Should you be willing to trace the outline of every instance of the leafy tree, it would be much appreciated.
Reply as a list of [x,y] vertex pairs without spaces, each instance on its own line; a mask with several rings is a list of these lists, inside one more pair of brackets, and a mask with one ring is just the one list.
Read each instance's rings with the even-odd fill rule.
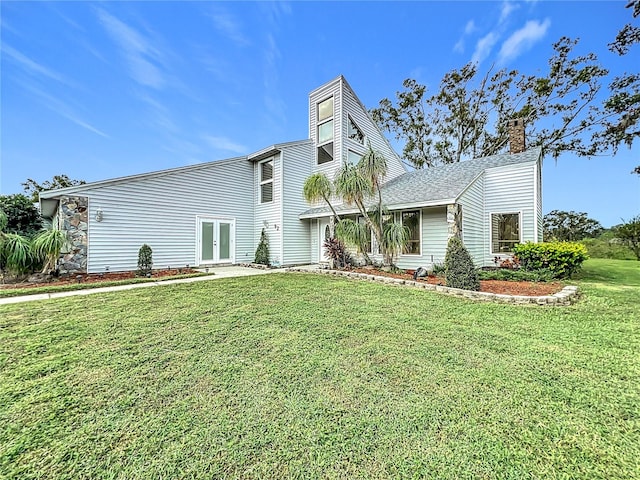
[[[640,137],[640,73],[626,73],[615,78],[609,86],[611,96],[603,103],[603,109],[606,116],[603,126],[603,130],[594,134],[594,141],[603,148],[610,147],[615,154],[620,145],[632,146],[633,142]],[[633,45],[640,43],[640,27],[627,23],[618,33],[614,42],[608,45],[611,51],[621,56],[626,55]],[[635,19],[640,15],[640,0],[632,0],[627,4],[626,8],[632,8],[632,14]],[[640,164],[631,172],[640,175]]]
[[615,228],[615,235],[632,250],[638,260],[640,261],[640,214],[630,220]]
[[269,257],[269,252],[268,239],[264,227],[261,232],[260,239],[256,250],[255,257],[255,263],[259,264],[268,265],[270,264]]
[[42,229],[42,219],[37,209],[28,197],[22,194],[11,194],[13,195],[0,196],[0,210],[4,211],[7,217],[7,224],[5,228],[5,233],[14,233],[28,237],[32,237]]
[[565,211],[553,210],[544,216],[543,223],[545,241],[555,240],[558,241],[577,241],[598,236],[603,230],[602,225],[596,220],[587,217],[587,213],[583,212]]
[[77,180],[71,179],[66,175],[62,175],[55,175],[50,182],[48,179],[41,184],[30,178],[25,182],[22,185],[26,194],[30,197],[33,203],[39,202],[39,193],[43,191],[68,187],[85,184],[85,180]]
[[[521,117],[526,127],[526,136],[531,146],[540,146],[555,158],[565,151],[587,156],[597,153],[600,144],[586,141],[581,134],[597,126],[603,120],[598,110],[592,105],[601,87],[601,79],[608,74],[607,70],[599,66],[595,54],[576,56],[571,55],[578,41],[563,37],[553,45],[554,52],[548,63],[548,72],[541,76],[521,74],[515,70],[488,71],[483,76],[479,73],[477,65],[471,63],[445,74],[441,82],[439,91],[428,97],[425,86],[412,79],[405,80],[403,86],[405,90],[397,93],[396,104],[386,98],[380,101],[379,107],[372,110],[372,116],[381,128],[394,133],[397,139],[406,141],[402,154],[417,168],[429,167],[437,164],[458,162],[464,159],[495,154],[505,151],[508,146],[507,120]],[[538,128],[542,124],[554,126],[547,128]]]

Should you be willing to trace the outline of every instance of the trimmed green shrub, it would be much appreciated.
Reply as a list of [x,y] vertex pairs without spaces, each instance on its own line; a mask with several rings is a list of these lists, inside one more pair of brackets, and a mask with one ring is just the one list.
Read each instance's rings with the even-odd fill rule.
[[550,271],[555,278],[569,278],[580,269],[583,262],[588,258],[587,249],[583,244],[575,242],[559,242],[537,243],[528,242],[514,246],[514,254],[518,257],[522,269],[528,271],[532,271],[545,269]]
[[445,257],[445,272],[446,286],[450,287],[476,291],[480,289],[479,278],[471,257],[461,240],[457,237],[452,237],[449,241]]
[[270,264],[269,257],[269,253],[268,238],[264,229],[262,229],[260,237],[259,243],[256,250],[254,262],[258,264],[268,265]]
[[150,246],[144,243],[139,249],[138,258],[138,269],[135,275],[142,276],[147,276],[151,275],[153,263],[152,256],[152,250]]
[[499,269],[483,270],[478,271],[479,280],[494,280],[517,281],[546,282],[553,280],[554,276],[552,272],[548,270],[539,270],[529,271],[500,268]]

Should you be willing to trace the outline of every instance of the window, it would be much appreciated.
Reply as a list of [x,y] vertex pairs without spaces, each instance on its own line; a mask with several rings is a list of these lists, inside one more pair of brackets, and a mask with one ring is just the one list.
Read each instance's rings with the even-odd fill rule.
[[364,145],[364,136],[362,132],[352,119],[350,116],[348,119],[348,138],[355,141],[360,144]]
[[260,203],[268,203],[273,201],[273,160],[268,160],[260,163]]
[[501,214],[491,214],[491,252],[495,254],[500,253],[512,253],[514,246],[520,242],[520,213],[503,213]]
[[421,245],[420,222],[420,210],[408,211],[402,212],[401,221],[402,219],[402,225],[409,229],[409,240],[403,251],[403,254],[416,255],[420,255]]
[[355,165],[359,162],[362,157],[362,154],[355,152],[351,150],[348,150],[347,163],[351,165]]
[[317,104],[317,138],[316,142],[318,146],[317,149],[317,163],[322,164],[333,161],[334,157],[333,141],[334,137],[333,106],[333,97],[331,97]]

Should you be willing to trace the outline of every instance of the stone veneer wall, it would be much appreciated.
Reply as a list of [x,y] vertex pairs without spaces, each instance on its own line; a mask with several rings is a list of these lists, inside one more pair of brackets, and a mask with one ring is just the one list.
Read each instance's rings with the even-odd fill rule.
[[87,273],[88,222],[88,198],[80,196],[62,196],[59,201],[58,216],[59,228],[67,234],[67,243],[62,249],[59,262],[59,269],[61,274],[78,273]]

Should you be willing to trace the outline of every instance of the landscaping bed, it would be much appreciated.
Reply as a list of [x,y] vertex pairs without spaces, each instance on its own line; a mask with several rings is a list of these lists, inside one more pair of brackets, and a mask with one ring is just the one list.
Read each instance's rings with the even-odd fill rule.
[[[545,282],[492,280],[480,280],[480,291],[483,292],[500,294],[524,296],[540,296],[551,295],[559,292],[565,286],[560,282]],[[413,280],[413,270],[408,270],[403,273],[386,272],[384,270],[372,268],[357,268],[352,271],[373,275],[385,276],[407,280]],[[447,285],[443,276],[430,275],[430,276],[416,280],[436,285]]]

